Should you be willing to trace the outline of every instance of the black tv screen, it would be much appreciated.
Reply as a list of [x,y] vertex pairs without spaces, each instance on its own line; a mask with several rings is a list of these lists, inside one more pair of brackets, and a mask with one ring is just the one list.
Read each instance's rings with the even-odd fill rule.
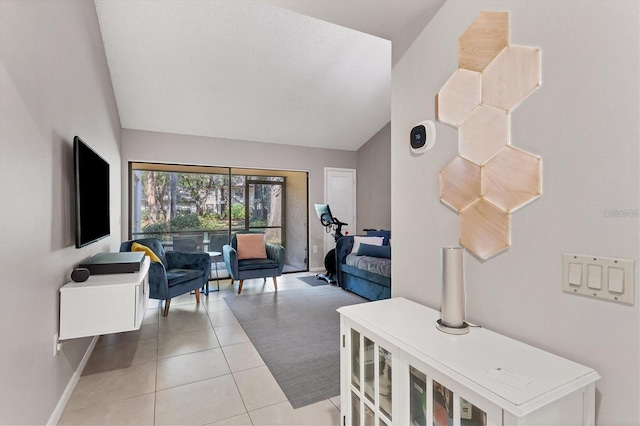
[[76,213],[76,247],[80,248],[110,235],[110,205],[109,164],[76,135],[74,139],[74,165]]

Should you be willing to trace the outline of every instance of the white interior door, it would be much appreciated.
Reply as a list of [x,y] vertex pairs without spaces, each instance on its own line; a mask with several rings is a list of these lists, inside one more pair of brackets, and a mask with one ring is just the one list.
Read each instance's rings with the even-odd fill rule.
[[[349,224],[342,227],[342,232],[345,236],[347,231],[351,236],[356,233],[356,169],[330,168],[325,168],[325,202],[329,205],[332,215],[341,221]],[[335,244],[334,237],[330,234],[325,234],[324,243],[325,253],[334,248]]]

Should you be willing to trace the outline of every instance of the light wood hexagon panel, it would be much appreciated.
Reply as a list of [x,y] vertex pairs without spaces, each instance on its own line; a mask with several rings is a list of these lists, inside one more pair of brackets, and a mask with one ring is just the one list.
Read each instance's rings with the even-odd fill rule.
[[[510,246],[510,214],[541,196],[541,158],[510,145],[510,124],[511,112],[541,85],[541,51],[537,48],[509,45],[509,12],[481,12],[459,39],[459,68],[436,95],[436,118],[443,123],[458,127],[459,155],[440,172],[440,200],[459,214],[460,227],[459,242],[479,258],[485,260],[502,252]],[[478,102],[478,91],[482,96]]]
[[459,129],[459,152],[461,156],[482,166],[502,149],[509,144],[510,125],[509,114],[505,111],[486,106],[481,106],[474,111],[461,125]]
[[541,159],[527,152],[511,147],[506,147],[486,164],[482,169],[482,191],[483,197],[499,207],[511,213],[524,206],[539,197],[541,193]]
[[481,197],[481,191],[480,166],[469,161],[459,156],[457,156],[454,160],[445,167],[440,173],[440,198],[442,202],[459,212]]
[[458,50],[459,58],[459,68],[473,71],[482,72],[487,66],[509,43],[509,17],[508,12],[503,12],[483,11],[479,15],[469,26],[459,39],[459,46]]
[[436,96],[436,118],[443,123],[458,127],[480,104],[481,102],[481,73],[460,69],[453,74],[440,90]]
[[487,259],[507,249],[510,245],[510,218],[509,213],[499,208],[485,199],[481,199],[460,212],[460,222],[459,237],[461,244],[481,259]]
[[511,111],[515,108],[540,86],[541,82],[540,59],[540,49],[536,48],[515,46],[509,46],[500,53],[483,72],[482,77],[483,103],[498,108]]

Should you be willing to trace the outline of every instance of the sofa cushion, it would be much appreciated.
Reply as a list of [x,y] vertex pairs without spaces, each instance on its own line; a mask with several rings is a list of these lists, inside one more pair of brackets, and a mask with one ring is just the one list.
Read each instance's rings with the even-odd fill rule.
[[238,260],[249,259],[266,259],[267,257],[264,238],[264,234],[259,234],[237,234],[237,246]]
[[134,252],[143,252],[148,256],[149,256],[151,261],[161,263],[161,261],[157,255],[148,247],[144,245],[140,244],[136,242],[133,242],[131,246],[131,251]]
[[128,251],[132,251],[131,246],[135,243],[145,246],[151,249],[161,261],[165,268],[168,268],[168,264],[165,250],[160,241],[154,238],[141,238],[143,239],[131,240],[122,242],[120,246],[120,252]]
[[202,278],[205,272],[201,270],[179,269],[170,269],[166,271],[168,285],[169,287],[185,282],[200,278]]
[[353,254],[349,254],[346,259],[346,265],[354,267],[369,273],[380,275],[387,277],[391,277],[391,259],[365,256],[358,256]]
[[238,260],[238,270],[241,271],[256,270],[260,269],[277,268],[279,267],[279,262],[269,259],[247,259],[243,260]]
[[357,253],[358,256],[366,256],[391,259],[391,246],[378,246],[367,244],[361,243]]
[[367,236],[376,236],[383,237],[383,245],[390,245],[391,234],[391,230],[367,230],[366,233]]
[[353,247],[351,253],[356,254],[358,251],[360,244],[364,243],[367,244],[381,246],[383,242],[384,238],[382,237],[373,236],[369,237],[365,236],[353,236],[353,242],[354,240]]

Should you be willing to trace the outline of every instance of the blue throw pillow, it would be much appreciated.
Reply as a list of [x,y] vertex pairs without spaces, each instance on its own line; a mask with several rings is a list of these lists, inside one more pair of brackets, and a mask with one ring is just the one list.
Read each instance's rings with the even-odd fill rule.
[[367,244],[361,243],[358,250],[357,255],[360,256],[367,256],[391,259],[391,246],[378,246]]
[[367,230],[366,233],[367,236],[378,236],[383,237],[383,244],[381,245],[389,245],[389,241],[391,237],[391,231],[387,230],[378,230],[380,231],[374,230]]

